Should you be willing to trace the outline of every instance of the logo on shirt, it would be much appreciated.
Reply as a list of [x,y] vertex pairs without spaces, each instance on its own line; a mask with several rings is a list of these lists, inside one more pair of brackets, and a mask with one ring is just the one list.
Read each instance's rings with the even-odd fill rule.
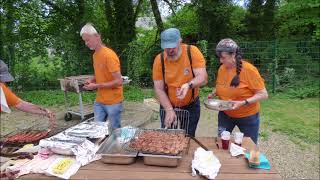
[[184,70],[184,74],[185,76],[189,75],[190,71],[188,68],[185,68]]

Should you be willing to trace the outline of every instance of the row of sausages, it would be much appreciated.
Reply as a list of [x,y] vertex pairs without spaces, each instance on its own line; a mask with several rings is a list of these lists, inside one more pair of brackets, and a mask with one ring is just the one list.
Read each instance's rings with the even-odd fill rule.
[[50,131],[33,132],[31,131],[29,132],[24,132],[18,133],[14,135],[10,136],[5,139],[5,143],[27,143],[36,141],[41,139],[45,137],[49,134]]
[[180,153],[187,145],[187,139],[184,134],[180,133],[172,133],[164,131],[147,131],[139,134],[137,138],[133,139],[128,146],[138,151],[146,152],[154,154],[165,154],[176,155]]

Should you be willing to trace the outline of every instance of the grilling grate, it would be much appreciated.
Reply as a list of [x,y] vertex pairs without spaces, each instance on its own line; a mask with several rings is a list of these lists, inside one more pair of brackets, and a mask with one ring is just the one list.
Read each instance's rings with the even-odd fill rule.
[[[178,108],[174,108],[174,111],[176,115],[176,119],[173,122],[170,127],[167,128],[172,129],[181,129],[186,131],[186,134],[189,134],[188,130],[189,124],[189,120],[190,114],[189,116],[189,111],[182,109]],[[164,109],[160,109],[160,116],[161,122],[164,122],[165,117],[166,113]]]

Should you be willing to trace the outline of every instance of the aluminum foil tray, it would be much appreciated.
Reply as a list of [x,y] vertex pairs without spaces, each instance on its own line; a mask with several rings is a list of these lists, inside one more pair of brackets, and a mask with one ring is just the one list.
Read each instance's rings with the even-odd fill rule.
[[[166,134],[181,135],[186,138],[187,138],[186,135],[185,130],[179,129],[141,129],[136,132],[134,137],[131,140],[124,144],[124,149],[128,150],[129,151],[138,151],[144,154],[160,155],[177,156],[183,149],[176,151],[176,147],[177,147],[181,144],[179,143],[183,144],[184,148],[187,146],[187,139],[185,139],[185,141],[186,145],[179,141],[178,144],[172,144],[174,143],[173,141],[171,145],[170,142],[172,141],[165,141],[170,144],[166,144],[165,146],[157,143],[159,141],[161,141],[161,137],[158,141],[158,139],[156,139],[152,142],[155,142],[155,145],[151,145],[149,146],[155,147],[164,148],[162,152],[158,151],[155,149],[147,147],[146,149],[138,149],[134,147],[134,143],[138,142],[139,140],[139,136],[140,138],[143,133],[156,132],[164,133]],[[169,149],[165,149],[170,147],[174,148],[170,150]],[[160,137],[155,137],[158,138]]]
[[101,161],[105,163],[118,164],[130,164],[134,162],[135,162],[138,152],[136,151],[127,151],[127,150],[122,147],[124,147],[123,145],[126,141],[128,129],[117,129],[112,132],[112,133],[108,138],[103,141],[98,151],[97,150],[97,154],[101,156]]

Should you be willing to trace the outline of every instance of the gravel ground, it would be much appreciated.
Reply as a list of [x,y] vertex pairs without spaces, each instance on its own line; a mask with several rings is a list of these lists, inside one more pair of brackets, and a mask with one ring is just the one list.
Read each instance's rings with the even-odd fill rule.
[[[272,132],[267,129],[260,129],[268,134],[268,138],[259,139],[259,144],[260,150],[266,154],[271,163],[284,179],[320,179],[319,174],[319,144],[315,145],[305,145],[304,149],[290,141],[288,137],[284,135]],[[32,127],[32,129],[45,129],[49,127],[46,118],[32,115],[16,111],[10,114],[1,114],[0,119],[0,133],[1,137],[13,132],[21,131],[23,129],[27,129]],[[128,125],[140,126],[154,128],[160,127],[157,114],[141,103],[125,102],[122,123],[123,126]],[[201,118],[198,125],[198,129],[196,136],[202,137],[206,136],[208,137],[216,135],[217,123],[217,113],[202,107]],[[57,117],[58,131],[65,129],[80,122],[79,118],[68,122],[64,121],[65,107],[61,107],[49,108],[56,112]],[[87,108],[91,108],[91,106],[87,104]]]

